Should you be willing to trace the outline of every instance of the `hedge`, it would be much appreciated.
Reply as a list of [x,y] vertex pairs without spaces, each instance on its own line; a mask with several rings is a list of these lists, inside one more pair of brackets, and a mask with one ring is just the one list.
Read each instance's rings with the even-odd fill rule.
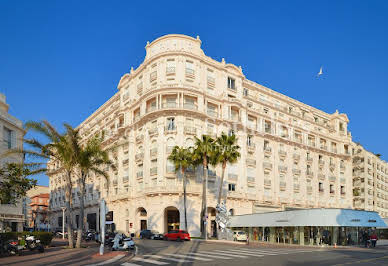
[[0,238],[4,241],[13,240],[17,240],[19,236],[20,237],[23,237],[27,235],[32,235],[36,237],[36,239],[39,239],[43,245],[48,246],[50,245],[53,237],[53,234],[49,232],[33,231],[35,232],[10,232],[0,233]]

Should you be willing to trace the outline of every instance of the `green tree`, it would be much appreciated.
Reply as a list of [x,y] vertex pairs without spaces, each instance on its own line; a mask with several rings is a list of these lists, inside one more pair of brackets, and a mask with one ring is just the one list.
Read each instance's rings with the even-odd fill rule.
[[222,168],[221,181],[220,179],[218,198],[216,203],[221,204],[225,170],[228,163],[232,163],[232,164],[237,162],[241,155],[239,151],[240,147],[236,144],[237,140],[236,136],[233,133],[230,137],[223,132],[216,140],[216,147],[215,151],[216,156],[214,156],[217,162],[217,164],[221,164]]
[[185,148],[177,146],[175,146],[172,151],[168,158],[169,160],[173,162],[175,167],[175,171],[177,171],[180,169],[182,175],[183,181],[183,185],[184,207],[184,214],[185,230],[187,230],[187,213],[186,202],[187,198],[186,193],[186,171],[188,168],[193,166],[193,155],[190,149],[191,148]]
[[3,204],[17,204],[18,200],[25,196],[27,191],[35,186],[36,186],[37,181],[33,179],[27,178],[30,174],[29,169],[20,164],[13,163],[9,163],[4,165],[0,170],[0,202]]
[[24,165],[30,169],[30,175],[45,172],[49,172],[47,168],[47,160],[51,160],[60,166],[54,171],[65,173],[65,197],[66,215],[68,219],[67,227],[68,237],[68,244],[70,248],[74,247],[73,239],[72,218],[71,220],[72,208],[72,188],[73,186],[72,177],[74,173],[77,162],[76,153],[74,150],[75,145],[73,145],[79,141],[78,131],[74,129],[68,124],[63,124],[66,129],[65,134],[61,134],[47,121],[36,122],[34,121],[30,121],[25,124],[25,129],[33,131],[39,134],[45,138],[46,144],[36,139],[24,139],[24,143],[28,144],[29,149],[18,150],[10,151],[21,153],[27,156],[43,160],[43,161],[25,163]]
[[202,201],[202,205],[200,215],[200,221],[202,237],[206,238],[207,231],[205,226],[204,219],[207,212],[206,210],[207,206],[206,201],[206,191],[207,187],[206,187],[208,176],[208,165],[214,161],[215,152],[214,154],[215,148],[215,141],[210,136],[206,135],[202,135],[202,137],[200,138],[195,137],[195,146],[193,156],[194,165],[201,165],[202,163],[203,169],[203,177],[202,184],[203,182]]
[[88,175],[92,173],[103,176],[104,178],[108,180],[109,176],[104,170],[101,170],[104,165],[112,166],[113,164],[109,158],[108,150],[102,150],[102,143],[104,139],[104,133],[95,136],[87,141],[85,145],[80,145],[79,142],[73,143],[74,147],[73,149],[76,153],[78,171],[79,173],[79,177],[77,181],[79,187],[80,193],[80,213],[79,218],[81,222],[81,226],[78,227],[77,236],[76,247],[79,248],[81,247],[81,243],[83,231],[84,211],[84,202],[86,191],[86,179]]

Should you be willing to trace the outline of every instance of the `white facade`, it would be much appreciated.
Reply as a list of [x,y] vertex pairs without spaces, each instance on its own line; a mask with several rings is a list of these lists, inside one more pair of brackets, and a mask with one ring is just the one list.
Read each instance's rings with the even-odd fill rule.
[[[101,177],[90,176],[86,201],[88,206],[86,213],[98,211],[98,198],[103,197],[108,201],[108,208],[114,212],[113,219],[120,231],[138,232],[143,226],[163,232],[178,222],[175,218],[167,219],[167,212],[179,210],[181,229],[183,222],[183,199],[182,178],[176,175],[166,157],[175,145],[194,146],[194,136],[205,134],[215,136],[223,132],[236,134],[241,148],[241,159],[234,165],[228,166],[224,188],[227,193],[227,206],[235,214],[246,214],[291,208],[318,208],[325,207],[352,208],[352,187],[351,134],[347,131],[348,117],[337,112],[329,114],[300,102],[246,79],[240,67],[227,63],[223,60],[219,62],[205,55],[201,48],[201,39],[182,35],[166,35],[146,45],[146,58],[138,68],[123,76],[118,84],[118,92],[80,125],[81,135],[85,139],[104,129],[107,134],[105,142],[106,147],[115,144],[121,146],[110,155],[117,165],[117,172],[109,168],[110,178],[109,184]],[[189,174],[188,195],[188,212],[189,232],[194,236],[199,236],[200,210],[202,186],[201,169]],[[53,172],[50,176],[51,206],[53,213],[52,228],[59,227],[57,223],[62,214],[61,208],[64,204],[63,175],[54,171],[58,166],[52,161],[49,166]],[[210,170],[208,189],[209,220],[215,220],[215,208],[221,168]],[[214,223],[209,221],[209,232]]]
[[[9,106],[6,102],[6,98],[4,94],[0,94],[0,130],[1,134],[0,139],[1,140],[0,147],[0,154],[3,154],[9,150],[22,147],[22,140],[25,132],[22,126],[22,122],[8,113]],[[9,231],[23,231],[23,222],[24,220],[22,210],[22,203],[20,202],[15,205],[0,202],[0,232]],[[0,163],[1,167],[7,163],[18,162],[22,162],[22,156],[18,155],[11,155],[4,158],[0,159]]]
[[380,156],[368,151],[359,144],[354,143],[353,150],[353,182],[354,208],[378,212],[381,217],[388,217],[388,163],[381,159]]

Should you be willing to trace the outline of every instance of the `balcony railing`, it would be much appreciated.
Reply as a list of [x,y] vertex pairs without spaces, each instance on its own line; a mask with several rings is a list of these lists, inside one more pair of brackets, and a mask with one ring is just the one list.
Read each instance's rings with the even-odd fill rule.
[[196,128],[192,126],[184,126],[184,132],[185,134],[196,135]]
[[318,174],[318,179],[321,180],[325,180],[325,175],[321,173]]
[[287,166],[278,166],[278,168],[279,172],[283,172],[283,173],[287,172],[287,168],[288,170]]
[[158,134],[158,128],[157,127],[149,129],[148,134],[149,132],[149,136],[153,136]]
[[151,106],[147,107],[146,113],[147,111],[147,113],[152,112],[156,110],[157,110],[156,106]]
[[300,185],[299,184],[295,184],[293,185],[294,191],[299,191],[300,187]]
[[194,69],[188,68],[186,68],[185,74],[186,72],[186,77],[193,78],[194,78],[195,74],[195,73]]
[[293,154],[293,159],[295,160],[299,160],[300,159],[300,155],[298,154]]
[[157,156],[158,150],[158,148],[156,147],[151,149],[150,150],[150,156],[153,157]]
[[336,181],[336,177],[334,176],[330,176],[329,179],[330,182],[335,182]]
[[237,174],[229,173],[228,175],[228,179],[234,181],[236,181],[238,179],[238,175]]
[[264,146],[264,150],[265,152],[269,152],[269,154],[272,150],[271,147],[267,146]]
[[117,186],[118,182],[117,178],[112,180],[114,181],[112,182],[114,186]]
[[135,159],[136,161],[140,161],[143,160],[144,156],[144,153],[139,153],[135,155]]
[[313,176],[313,172],[311,170],[307,170],[306,172],[306,176],[311,176],[309,177]]
[[151,176],[156,175],[157,175],[157,167],[153,167],[151,168],[150,169],[150,174]]
[[157,71],[155,71],[151,73],[150,76],[150,82],[152,82],[156,80],[157,78]]
[[208,169],[208,177],[215,178],[216,176],[216,171],[215,171]]
[[129,180],[129,176],[124,176],[123,179],[123,183],[127,183]]
[[169,66],[171,67],[166,67],[166,74],[169,75],[175,74],[175,67],[173,66]]
[[299,169],[294,169],[292,170],[293,174],[298,175],[302,174],[301,173],[301,170]]
[[283,150],[279,150],[278,154],[279,152],[279,156],[285,157],[287,154],[287,152]]
[[177,108],[177,106],[176,102],[166,102],[162,104],[162,108]]
[[207,113],[209,116],[217,118],[218,116],[218,112],[214,110],[210,109],[207,109]]
[[137,174],[137,178],[142,178],[143,176],[143,171],[138,171]]
[[255,177],[251,176],[247,176],[247,182],[251,183],[255,183]]
[[313,162],[313,158],[311,157],[307,157],[306,160],[308,163],[312,163]]
[[246,159],[246,164],[250,166],[255,166],[256,164],[256,160],[252,159]]
[[286,188],[286,182],[282,181],[280,183],[279,181],[279,186],[281,190],[285,190]]
[[136,136],[136,139],[135,139],[137,143],[140,142],[142,142],[144,138],[144,135],[143,134]]
[[271,170],[272,168],[272,163],[267,162],[263,162],[263,167],[264,169],[268,169]]
[[169,126],[165,126],[165,133],[176,133],[176,126],[174,125],[167,125]]
[[268,186],[266,187],[271,186],[271,180],[269,179],[264,179],[264,186]]
[[318,160],[319,165],[323,166],[325,163],[326,162],[321,159]]
[[166,168],[167,173],[172,174],[170,173],[175,173],[176,171],[175,166],[171,165],[168,165]]
[[184,103],[184,109],[195,110],[197,110],[197,106],[193,103]]

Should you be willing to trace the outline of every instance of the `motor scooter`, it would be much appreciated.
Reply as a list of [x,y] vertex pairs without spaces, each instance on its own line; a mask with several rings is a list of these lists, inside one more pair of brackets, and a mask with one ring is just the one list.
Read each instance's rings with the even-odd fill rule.
[[127,237],[123,234],[121,234],[117,233],[112,241],[113,242],[112,249],[113,251],[132,250],[135,248],[135,244],[132,238],[133,236],[134,238],[134,234],[131,234],[131,237]]

